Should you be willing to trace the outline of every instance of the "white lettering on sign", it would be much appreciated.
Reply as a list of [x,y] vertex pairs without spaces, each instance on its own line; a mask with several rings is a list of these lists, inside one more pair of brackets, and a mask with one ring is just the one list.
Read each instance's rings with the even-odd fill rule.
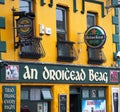
[[14,88],[5,88],[5,92],[9,92],[10,93],[15,92]]
[[14,94],[4,94],[4,97],[7,98],[16,98],[16,95]]
[[3,111],[8,112],[15,112],[16,106],[16,88],[15,87],[7,86],[6,88],[6,85],[3,89],[4,92],[3,97]]
[[86,77],[85,71],[82,69],[79,71],[71,71],[67,68],[64,70],[56,70],[56,71],[52,69],[50,70],[49,71],[45,65],[43,73],[43,79],[45,80],[49,80],[47,79],[52,80],[65,80],[80,81],[84,81]]
[[23,75],[23,78],[26,79],[38,79],[38,73],[37,69],[35,69],[31,68],[31,69],[27,66],[24,67],[26,71]]
[[94,72],[93,69],[89,69],[89,80],[92,81],[103,81],[107,83],[108,81],[108,76],[106,72],[102,73],[103,72]]
[[10,100],[12,99],[8,100],[9,99],[5,100],[4,99],[4,104],[12,104],[13,105],[14,104],[15,106],[15,100]]
[[[82,68],[78,70],[71,70],[68,68],[66,68],[63,70],[48,69],[46,66],[44,66],[42,74],[42,78],[45,80],[50,80],[57,81],[61,80],[66,81],[85,81],[89,80],[91,82],[95,82],[93,81],[100,82],[104,82],[108,83],[108,73],[104,71],[101,71],[99,72],[93,69],[88,69],[88,71],[86,71],[86,70]],[[23,78],[26,80],[34,80],[32,79],[38,80],[38,75],[40,76],[37,69],[35,68],[30,68],[30,67],[26,65],[24,68],[25,68],[25,73],[23,74]]]
[[[5,105],[4,108],[5,110],[15,110],[15,105],[9,104],[11,105]],[[11,112],[12,111],[10,111],[10,112]]]

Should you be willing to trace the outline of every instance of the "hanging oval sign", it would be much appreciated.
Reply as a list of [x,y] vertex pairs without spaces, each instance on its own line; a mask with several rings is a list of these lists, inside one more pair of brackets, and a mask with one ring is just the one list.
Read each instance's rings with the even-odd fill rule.
[[33,20],[27,17],[23,17],[17,20],[17,32],[19,37],[22,38],[27,39],[33,36]]
[[103,46],[106,40],[106,34],[104,30],[99,26],[92,26],[90,27],[86,30],[86,31],[84,35],[84,38],[85,42],[87,45],[88,46],[92,48],[99,48]]

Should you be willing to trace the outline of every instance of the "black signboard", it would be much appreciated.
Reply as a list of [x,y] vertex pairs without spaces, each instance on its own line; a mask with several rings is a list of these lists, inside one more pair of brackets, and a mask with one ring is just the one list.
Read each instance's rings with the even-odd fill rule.
[[1,112],[16,112],[16,87],[14,86],[4,86],[2,87],[3,93],[3,104],[2,109],[3,111]]
[[59,95],[59,112],[67,112],[67,109],[66,111],[67,108],[67,104],[66,106],[67,100],[67,95],[63,94]]
[[81,84],[97,84],[95,83],[104,84],[116,84],[120,83],[120,71],[116,66],[115,68],[111,67],[107,67],[89,66],[70,65],[56,64],[39,63],[35,63],[29,62],[30,63],[20,62],[7,62],[8,64],[8,66],[1,68],[0,74],[4,74],[0,77],[0,81],[3,82],[9,82],[13,83],[14,82],[18,83],[23,82],[49,83],[67,83]]

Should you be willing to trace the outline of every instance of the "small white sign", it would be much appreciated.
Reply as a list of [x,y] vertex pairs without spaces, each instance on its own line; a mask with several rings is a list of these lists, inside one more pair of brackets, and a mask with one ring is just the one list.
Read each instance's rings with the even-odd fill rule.
[[52,33],[51,28],[47,27],[46,28],[46,33],[47,35],[51,35]]

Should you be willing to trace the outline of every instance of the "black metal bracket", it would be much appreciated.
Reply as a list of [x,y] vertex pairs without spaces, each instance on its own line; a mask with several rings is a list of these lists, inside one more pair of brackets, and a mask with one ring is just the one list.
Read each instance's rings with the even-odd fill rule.
[[53,0],[50,0],[50,4],[49,2],[48,6],[51,7],[53,6]]
[[44,6],[46,3],[43,1],[45,0],[41,0],[40,3],[41,6]]

